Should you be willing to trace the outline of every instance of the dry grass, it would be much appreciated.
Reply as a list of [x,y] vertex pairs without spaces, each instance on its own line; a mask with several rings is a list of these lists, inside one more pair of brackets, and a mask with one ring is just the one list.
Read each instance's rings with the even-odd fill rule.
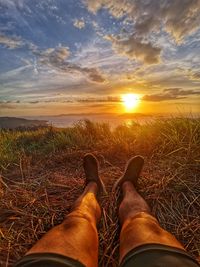
[[0,132],[0,163],[1,167],[0,186],[1,203],[0,208],[0,266],[11,266],[18,259],[48,230],[61,222],[66,214],[70,212],[70,208],[74,201],[81,194],[84,178],[81,159],[86,152],[92,152],[98,157],[100,164],[100,174],[106,184],[109,194],[100,199],[102,210],[102,219],[99,227],[100,247],[99,266],[106,267],[111,266],[116,267],[118,262],[119,234],[120,228],[117,215],[119,200],[119,196],[111,194],[111,189],[114,182],[121,174],[128,158],[139,153],[145,157],[146,164],[139,183],[140,191],[147,201],[163,227],[171,232],[182,242],[193,257],[198,258],[200,254],[200,224],[199,220],[200,198],[199,164],[200,158],[200,120],[178,119],[172,119],[164,122],[158,121],[156,123],[143,126],[135,125],[129,127],[123,126],[119,127],[115,131],[111,131],[107,125],[94,124],[89,122],[82,123],[71,129],[44,129],[33,132]]

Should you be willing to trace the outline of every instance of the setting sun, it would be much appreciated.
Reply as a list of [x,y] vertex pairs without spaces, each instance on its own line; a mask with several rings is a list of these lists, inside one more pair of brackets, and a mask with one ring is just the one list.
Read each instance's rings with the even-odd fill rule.
[[122,99],[123,104],[128,112],[129,111],[130,111],[137,107],[140,101],[140,97],[138,95],[134,94],[124,94],[121,99]]

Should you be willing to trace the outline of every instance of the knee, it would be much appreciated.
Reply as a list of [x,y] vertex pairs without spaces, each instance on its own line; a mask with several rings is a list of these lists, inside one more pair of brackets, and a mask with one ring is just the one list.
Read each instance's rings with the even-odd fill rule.
[[157,223],[158,225],[158,222],[156,218],[148,212],[142,211],[140,212],[138,212],[132,216],[131,215],[129,219],[127,219],[127,222],[131,222],[130,223],[134,221],[140,221],[144,223],[149,223],[150,225],[153,221],[153,223]]
[[133,237],[133,234],[137,239],[138,235],[140,238],[142,233],[143,238],[148,239],[158,240],[164,242],[168,240],[174,241],[174,237],[167,231],[161,227],[159,223],[155,217],[145,212],[141,212],[136,215],[130,219],[126,221],[127,222],[123,225],[121,234],[124,236],[128,236]]
[[[64,233],[67,238],[68,242],[72,243],[72,240],[80,239],[84,240],[85,244],[89,245],[80,247],[83,251],[87,250],[89,246],[89,248],[90,252],[92,249],[97,249],[98,247],[98,234],[95,222],[88,216],[85,214],[75,213],[73,213],[68,215],[61,225],[61,232]],[[92,248],[89,244],[91,244],[92,242]],[[79,245],[78,243],[77,246]]]
[[133,230],[136,232],[143,232],[143,231],[156,234],[159,235],[164,231],[160,226],[156,218],[150,214],[146,212],[138,212],[137,214],[127,220],[124,224],[122,230],[123,228],[123,232],[127,232],[125,233],[132,232]]
[[77,228],[75,229],[83,228],[83,226],[93,230],[93,231],[97,232],[96,226],[96,222],[92,216],[88,213],[85,213],[78,210],[72,212],[68,215],[67,215],[65,219],[61,225],[66,230],[72,228]]
[[124,246],[129,249],[127,249],[128,251],[131,247],[131,249],[137,246],[149,243],[158,243],[176,247],[183,248],[182,247],[175,237],[161,227],[158,222],[156,218],[149,214],[145,212],[140,212],[130,219],[126,221],[122,228],[122,230],[120,236],[122,247]]

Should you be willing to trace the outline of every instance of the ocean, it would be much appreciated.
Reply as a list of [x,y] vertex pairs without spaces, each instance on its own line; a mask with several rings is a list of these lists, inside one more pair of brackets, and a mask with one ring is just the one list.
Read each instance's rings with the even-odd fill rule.
[[56,127],[60,128],[71,127],[81,121],[85,120],[89,120],[93,122],[102,123],[107,123],[112,127],[110,128],[114,128],[120,125],[130,125],[133,123],[138,123],[142,125],[147,123],[151,123],[157,119],[163,119],[179,117],[196,118],[200,118],[200,114],[199,113],[195,114],[194,113],[188,114],[158,114],[154,115],[136,114],[130,114],[125,114],[76,114],[69,115],[47,116],[43,116],[25,117],[23,118],[30,119],[43,120],[47,121],[47,124]]
[[158,116],[135,115],[131,115],[129,116],[128,114],[124,115],[106,114],[82,114],[84,115],[79,114],[77,115],[67,115],[53,116],[49,116],[25,117],[28,119],[34,119],[43,120],[47,121],[47,124],[56,127],[60,128],[71,127],[81,121],[85,120],[89,120],[93,122],[103,123],[107,123],[112,127],[110,128],[114,128],[120,125],[129,125],[133,123],[145,124],[146,123],[154,121]]

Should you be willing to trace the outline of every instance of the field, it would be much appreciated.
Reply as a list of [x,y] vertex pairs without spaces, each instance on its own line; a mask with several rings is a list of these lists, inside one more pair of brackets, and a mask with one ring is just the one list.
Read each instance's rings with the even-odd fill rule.
[[[82,158],[85,153],[91,152],[96,155],[100,163],[100,174],[110,193],[114,182],[122,173],[127,160],[134,155],[141,154],[145,159],[145,166],[139,181],[139,188],[141,195],[145,197],[162,226],[175,235],[193,257],[200,260],[200,222],[199,218],[200,202],[200,119],[172,118],[143,125],[133,123],[129,126],[122,125],[113,130],[106,124],[99,124],[88,121],[80,122],[72,128],[61,129],[51,128],[45,128],[32,131],[0,131],[0,195],[1,199],[0,208],[0,266],[11,266],[18,259],[48,230],[55,225],[59,224],[70,210],[70,206],[83,190],[84,176],[82,165]],[[99,228],[100,247],[99,266],[103,267],[116,266],[118,261],[119,233],[120,227],[117,217],[119,194],[109,194],[100,199],[102,210],[102,219]]]

